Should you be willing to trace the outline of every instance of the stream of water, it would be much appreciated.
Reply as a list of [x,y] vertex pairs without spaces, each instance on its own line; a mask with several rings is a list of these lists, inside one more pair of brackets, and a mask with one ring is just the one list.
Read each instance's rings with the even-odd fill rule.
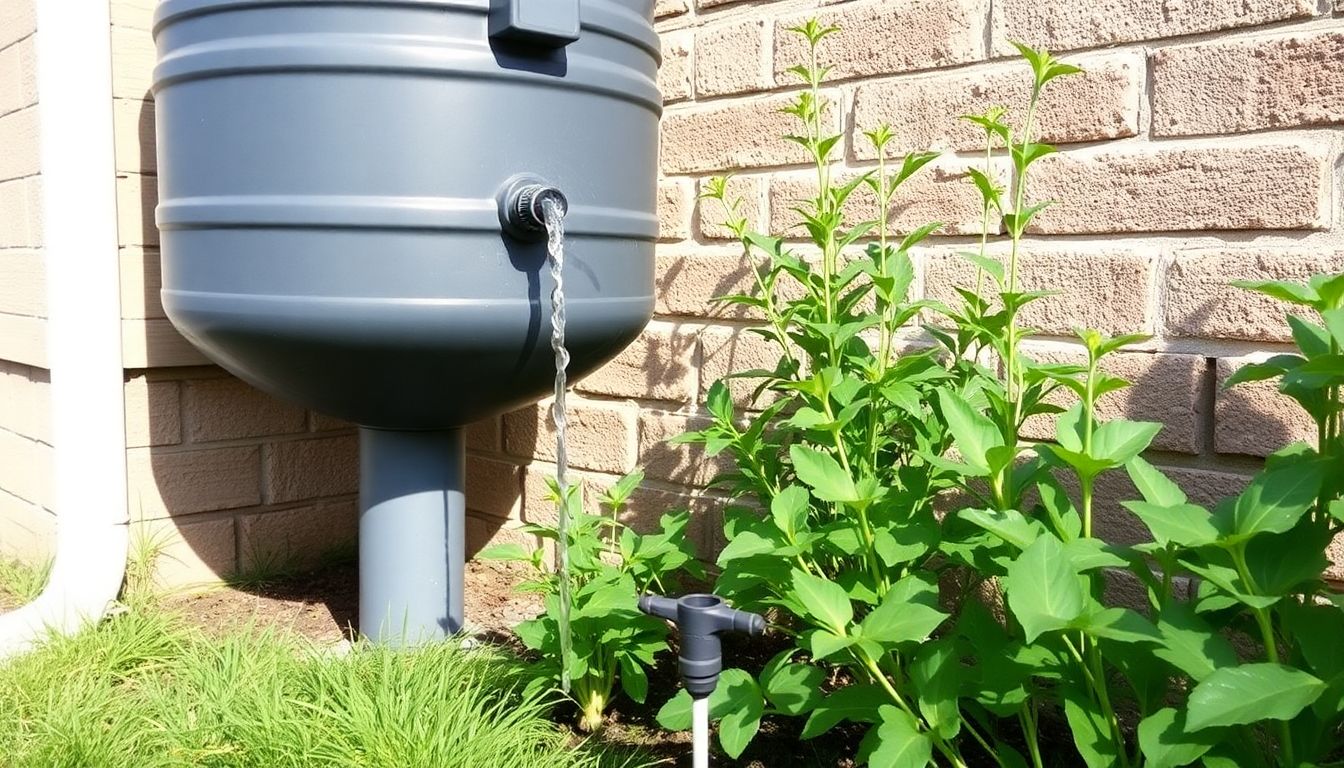
[[561,688],[567,694],[570,689],[571,678],[569,664],[572,645],[570,632],[571,584],[569,569],[568,537],[569,517],[567,470],[566,409],[567,369],[570,357],[565,345],[565,301],[563,281],[564,253],[564,207],[554,199],[548,197],[541,200],[548,237],[547,244],[553,288],[551,295],[552,310],[551,321],[552,330],[551,343],[555,360],[554,398],[552,412],[556,435],[556,481],[559,488],[561,501],[558,510],[556,562],[559,580],[560,616],[559,636],[561,648]]

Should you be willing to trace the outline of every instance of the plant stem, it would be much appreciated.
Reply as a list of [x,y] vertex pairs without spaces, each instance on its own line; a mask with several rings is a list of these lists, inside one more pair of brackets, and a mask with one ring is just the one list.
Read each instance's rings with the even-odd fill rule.
[[893,686],[874,660],[861,648],[857,656],[871,676],[882,686],[898,707],[912,717],[916,723],[926,729],[935,748],[957,768],[968,768],[962,759],[951,746],[923,721],[919,714],[911,707]]
[[[1280,664],[1280,657],[1269,611],[1255,606],[1251,611],[1262,636],[1267,659],[1271,663]],[[1250,572],[1245,559],[1245,541],[1230,549],[1234,564],[1246,590],[1253,595],[1259,595],[1258,586]],[[1286,720],[1278,720],[1278,726],[1281,748],[1286,766],[1296,766],[1291,731]]]

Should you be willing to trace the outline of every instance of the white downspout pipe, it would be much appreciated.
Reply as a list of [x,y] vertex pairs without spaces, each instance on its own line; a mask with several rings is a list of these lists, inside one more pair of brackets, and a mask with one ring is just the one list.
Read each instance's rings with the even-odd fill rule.
[[32,603],[0,617],[0,658],[25,650],[50,630],[68,633],[101,618],[116,597],[123,578],[128,548],[128,522],[111,61],[109,4],[105,1],[72,4],[47,0],[34,0],[37,14],[37,70],[44,247],[48,291],[47,354],[51,371],[54,503],[57,516],[56,552],[48,586]]

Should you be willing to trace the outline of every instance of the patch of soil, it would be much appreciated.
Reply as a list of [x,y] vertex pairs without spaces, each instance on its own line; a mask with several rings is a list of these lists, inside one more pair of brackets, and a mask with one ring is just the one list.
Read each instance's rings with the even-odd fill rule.
[[[355,563],[342,563],[311,572],[294,574],[255,585],[224,587],[202,592],[170,596],[163,600],[164,607],[180,612],[190,621],[212,632],[223,632],[242,627],[276,627],[291,630],[319,645],[332,645],[357,638],[358,610],[358,569]],[[540,602],[535,595],[515,593],[513,587],[525,578],[525,572],[516,564],[472,561],[466,564],[464,599],[469,631],[488,637],[508,637],[510,628],[540,612]]]

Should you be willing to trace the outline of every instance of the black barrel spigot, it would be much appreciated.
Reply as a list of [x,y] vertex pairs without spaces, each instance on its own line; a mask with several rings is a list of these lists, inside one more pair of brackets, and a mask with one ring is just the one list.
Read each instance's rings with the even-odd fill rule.
[[760,615],[731,608],[719,597],[707,594],[690,594],[677,599],[644,594],[639,600],[640,611],[671,621],[678,626],[680,637],[680,670],[686,690],[696,699],[708,697],[716,687],[722,667],[722,652],[720,634],[728,632],[744,632],[750,635],[764,634],[767,621]]

